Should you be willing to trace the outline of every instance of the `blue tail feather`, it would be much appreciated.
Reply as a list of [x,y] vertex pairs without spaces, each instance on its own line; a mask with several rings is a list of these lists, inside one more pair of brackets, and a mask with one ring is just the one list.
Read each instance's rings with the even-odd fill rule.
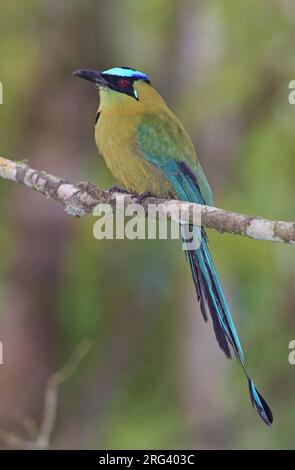
[[272,412],[269,406],[261,395],[256,388],[252,380],[248,377],[248,383],[250,396],[252,403],[253,407],[255,407],[261,418],[266,424],[270,426],[273,422],[273,417]]
[[213,283],[216,288],[217,292],[217,296],[221,304],[222,309],[224,313],[227,325],[234,345],[234,349],[238,358],[241,363],[244,363],[244,355],[241,344],[228,307],[221,284],[212,259],[205,240],[205,237],[203,237],[201,246],[201,250],[205,257],[207,268],[209,272],[213,278]]
[[[207,293],[207,287],[206,281],[201,271],[195,268],[199,262],[195,259],[197,256],[197,252],[192,250],[186,252],[190,265],[195,286],[197,292],[197,296],[200,306],[201,312],[206,323],[208,319],[207,309],[210,312],[215,333],[216,338],[221,349],[225,354],[227,358],[231,358],[231,351],[229,346],[227,337],[225,333],[224,328],[220,323],[219,316],[213,315],[212,316],[212,312],[215,312],[216,307],[212,303],[211,297]],[[207,303],[208,308],[205,307]]]
[[[198,298],[205,321],[207,321],[207,311],[209,311],[211,316],[216,337],[220,347],[228,358],[231,358],[230,345],[233,350],[244,371],[248,381],[250,397],[253,406],[257,411],[261,418],[267,425],[271,425],[273,421],[272,413],[268,405],[256,388],[245,367],[244,355],[221,285],[212,259],[207,244],[207,238],[204,230],[202,228],[202,236],[199,248],[195,250],[187,250],[186,255],[189,262]],[[187,233],[188,226],[182,225],[182,232],[183,238],[187,240]]]

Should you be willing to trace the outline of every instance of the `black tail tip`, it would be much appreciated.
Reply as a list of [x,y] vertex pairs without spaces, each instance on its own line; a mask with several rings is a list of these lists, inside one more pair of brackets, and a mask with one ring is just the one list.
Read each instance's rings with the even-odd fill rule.
[[253,382],[249,377],[248,379],[248,383],[250,396],[253,407],[255,407],[262,420],[269,426],[271,426],[273,422],[273,415],[271,410],[268,404],[267,403],[258,391],[255,386]]

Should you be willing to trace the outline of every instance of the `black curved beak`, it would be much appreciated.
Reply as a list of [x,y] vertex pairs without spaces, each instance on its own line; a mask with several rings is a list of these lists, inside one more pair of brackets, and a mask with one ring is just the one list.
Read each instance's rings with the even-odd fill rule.
[[80,69],[72,73],[76,76],[84,79],[94,83],[98,86],[101,87],[109,87],[108,83],[104,77],[101,73],[97,71],[84,69]]

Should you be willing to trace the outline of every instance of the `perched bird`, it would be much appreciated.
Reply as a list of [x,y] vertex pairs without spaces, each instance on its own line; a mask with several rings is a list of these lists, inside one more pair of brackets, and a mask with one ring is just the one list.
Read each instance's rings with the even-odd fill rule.
[[[175,198],[200,204],[213,205],[212,193],[205,175],[197,159],[196,152],[189,135],[158,93],[152,86],[148,76],[141,72],[128,67],[117,67],[101,72],[90,70],[77,70],[74,75],[95,83],[100,93],[100,102],[95,124],[95,139],[99,151],[113,175],[122,187],[133,193],[149,193],[162,198]],[[229,359],[233,352],[241,365],[247,378],[252,404],[266,424],[271,425],[273,419],[271,410],[256,388],[246,369],[243,351],[231,315],[224,293],[208,248],[208,241],[204,228],[199,228],[200,244],[194,249],[190,249],[186,252],[202,314],[206,322],[210,313],[218,345]],[[186,238],[185,230],[189,226],[182,226],[182,236]]]

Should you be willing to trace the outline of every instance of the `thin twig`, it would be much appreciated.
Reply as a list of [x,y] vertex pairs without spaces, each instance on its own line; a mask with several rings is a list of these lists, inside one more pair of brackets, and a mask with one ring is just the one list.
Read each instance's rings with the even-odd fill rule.
[[43,414],[39,430],[35,439],[25,439],[7,431],[0,430],[0,436],[5,444],[10,448],[28,450],[28,449],[35,450],[39,449],[40,450],[48,449],[50,445],[52,435],[56,421],[58,402],[58,388],[74,374],[83,360],[87,355],[93,345],[93,341],[84,339],[79,345],[63,368],[49,377],[46,387],[44,398],[44,403]]

